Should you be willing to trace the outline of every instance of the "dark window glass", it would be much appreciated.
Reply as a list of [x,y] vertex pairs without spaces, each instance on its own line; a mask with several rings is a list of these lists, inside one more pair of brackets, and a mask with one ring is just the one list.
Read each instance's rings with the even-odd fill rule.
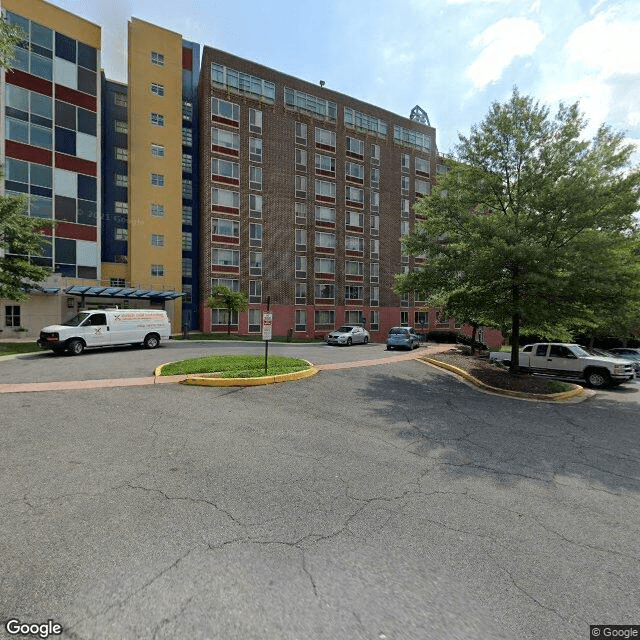
[[95,226],[97,225],[97,204],[98,203],[86,200],[78,200],[78,209],[77,222],[80,224]]
[[53,45],[53,34],[52,30],[41,25],[31,20],[31,42],[33,46],[35,44],[52,51]]
[[93,279],[97,279],[97,267],[78,266],[77,271],[77,278]]
[[56,56],[76,64],[76,41],[56,31],[55,38],[55,50]]
[[52,266],[52,259],[50,258],[36,257],[31,257],[30,261],[34,264],[45,267],[51,268]]
[[91,314],[89,324],[92,326],[104,326],[107,324],[106,319],[106,314],[102,313]]
[[32,184],[29,192],[33,195],[41,196],[49,198],[53,197],[52,196],[52,189],[38,186]]
[[74,240],[62,238],[55,238],[55,254],[56,262],[75,265],[76,259],[76,241]]
[[90,70],[95,71],[97,70],[97,54],[96,49],[78,41],[77,48],[77,59],[78,65]]
[[56,151],[70,155],[76,155],[76,132],[65,129],[56,126],[55,131],[55,145]]
[[77,86],[78,90],[96,96],[96,83],[97,75],[95,72],[84,69],[82,67],[78,67],[77,80]]
[[78,118],[78,131],[89,135],[96,136],[97,134],[97,119],[95,113],[78,107],[77,120]]
[[31,122],[34,124],[50,129],[52,129],[53,124],[51,119],[50,119],[35,115],[32,112],[31,117]]
[[76,220],[76,199],[55,195],[55,216],[56,220],[75,222]]
[[61,273],[65,277],[76,277],[76,268],[75,264],[62,264],[56,263],[54,271]]
[[39,54],[41,56],[46,58],[51,59],[53,55],[51,50],[49,50],[41,46],[32,43],[31,48],[31,50],[35,53]]
[[30,216],[48,219],[52,218],[52,204],[51,193],[48,197],[32,197],[30,204]]
[[97,201],[97,181],[95,177],[78,174],[78,189],[77,191],[79,199]]
[[76,131],[76,107],[70,104],[56,100],[55,107],[55,111],[56,125]]
[[23,183],[7,180],[5,182],[5,187],[7,191],[10,191],[26,193],[28,192],[28,185],[25,183]]
[[18,119],[24,121],[29,121],[29,115],[27,112],[10,107],[5,107],[5,112],[7,116]]

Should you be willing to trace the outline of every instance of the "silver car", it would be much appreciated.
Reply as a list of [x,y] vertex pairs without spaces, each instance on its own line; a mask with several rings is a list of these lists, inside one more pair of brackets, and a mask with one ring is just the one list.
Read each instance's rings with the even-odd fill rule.
[[342,325],[340,328],[329,333],[326,339],[326,343],[329,345],[346,345],[348,346],[359,343],[366,344],[370,341],[370,334],[363,327],[356,325]]

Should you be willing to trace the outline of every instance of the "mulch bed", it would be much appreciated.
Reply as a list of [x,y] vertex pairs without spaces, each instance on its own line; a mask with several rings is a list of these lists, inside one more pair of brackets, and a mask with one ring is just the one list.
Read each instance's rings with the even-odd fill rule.
[[457,349],[451,349],[450,351],[432,356],[430,358],[458,367],[477,379],[486,384],[500,389],[538,394],[549,394],[558,392],[552,389],[546,380],[527,374],[511,375],[506,368],[501,368],[489,362],[488,357],[466,355]]

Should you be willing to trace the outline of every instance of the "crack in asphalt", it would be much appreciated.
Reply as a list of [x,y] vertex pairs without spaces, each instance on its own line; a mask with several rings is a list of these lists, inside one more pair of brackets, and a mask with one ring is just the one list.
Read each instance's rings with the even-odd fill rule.
[[170,624],[174,621],[180,616],[182,616],[195,596],[191,596],[184,602],[177,613],[169,618],[163,618],[158,625],[154,628],[152,636],[152,640],[156,640],[162,628]]

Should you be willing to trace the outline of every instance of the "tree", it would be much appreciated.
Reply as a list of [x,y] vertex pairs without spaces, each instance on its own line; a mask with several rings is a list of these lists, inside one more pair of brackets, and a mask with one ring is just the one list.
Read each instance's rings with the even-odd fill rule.
[[[40,233],[42,229],[53,226],[50,221],[30,217],[25,214],[28,202],[26,197],[10,196],[0,196],[0,297],[12,300],[23,300],[29,298],[25,291],[29,286],[41,281],[49,275],[51,270],[29,262],[29,254],[41,254],[43,245],[50,241]],[[0,67],[8,70],[12,61],[15,45],[23,39],[24,35],[22,29],[15,25],[9,25],[3,17],[0,20]]]
[[231,316],[232,312],[239,312],[246,311],[248,307],[247,294],[240,291],[236,292],[225,286],[221,285],[217,285],[212,288],[212,293],[209,302],[209,307],[213,309],[226,309],[228,318],[227,331],[227,335],[230,335],[231,321]]
[[424,256],[427,263],[416,272],[397,277],[397,291],[426,290],[443,305],[448,315],[471,317],[509,333],[512,347],[511,370],[517,369],[520,328],[551,339],[568,340],[574,330],[596,325],[600,303],[606,297],[637,299],[640,294],[639,270],[628,267],[638,262],[637,221],[634,216],[639,204],[640,171],[629,167],[633,146],[624,144],[623,136],[602,125],[591,142],[582,138],[586,123],[577,105],[561,105],[552,119],[548,108],[514,90],[510,100],[503,104],[495,102],[481,124],[472,127],[469,137],[460,134],[456,161],[447,161],[448,172],[439,176],[432,195],[421,199],[414,209],[423,218],[405,241],[406,253]]

